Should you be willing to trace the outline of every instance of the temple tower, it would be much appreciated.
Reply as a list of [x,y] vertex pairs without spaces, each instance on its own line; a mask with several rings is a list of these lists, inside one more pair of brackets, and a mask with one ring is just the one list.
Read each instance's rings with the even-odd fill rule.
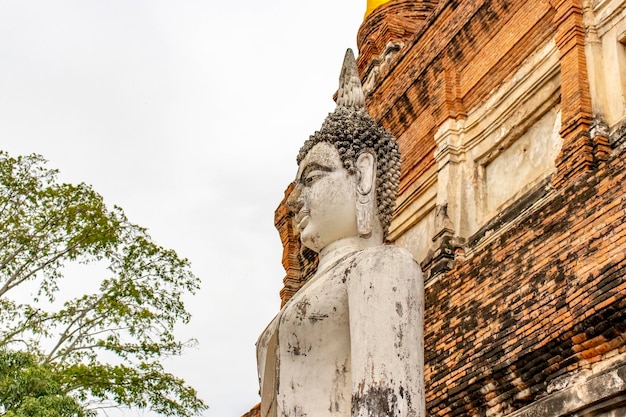
[[[441,417],[464,416],[579,416],[618,417],[626,414],[626,162],[626,0],[457,0],[417,1],[392,0],[369,2],[366,17],[358,33],[358,66],[366,92],[366,105],[373,118],[397,137],[403,160],[398,201],[389,235],[390,243],[407,248],[421,264],[425,274],[425,370],[427,415]],[[286,283],[283,300],[294,294],[315,268],[315,259],[303,251],[288,230],[289,216],[281,205],[275,217],[285,247]]]
[[365,92],[370,91],[373,85],[385,72],[388,65],[403,46],[407,44],[410,40],[424,25],[436,6],[438,0],[401,1],[395,0],[368,0],[367,9],[364,21],[358,32],[357,41],[359,52],[357,63],[363,81]]

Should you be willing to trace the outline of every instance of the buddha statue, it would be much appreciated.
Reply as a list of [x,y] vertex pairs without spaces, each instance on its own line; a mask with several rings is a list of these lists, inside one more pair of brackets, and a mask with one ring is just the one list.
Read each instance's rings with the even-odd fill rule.
[[298,169],[293,190],[287,200],[302,244],[320,254],[317,271],[285,305],[261,335],[257,343],[257,357],[261,388],[261,416],[299,417],[352,416],[424,417],[423,350],[423,282],[420,267],[406,249],[384,244],[393,211],[399,179],[400,156],[395,139],[369,116],[364,105],[364,98],[352,51],[348,49],[341,74],[336,110],[327,117],[321,128],[304,143],[297,158]]

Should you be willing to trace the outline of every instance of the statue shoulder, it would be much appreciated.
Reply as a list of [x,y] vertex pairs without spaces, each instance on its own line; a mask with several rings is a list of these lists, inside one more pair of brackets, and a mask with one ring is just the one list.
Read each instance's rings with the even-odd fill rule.
[[364,260],[369,259],[378,259],[382,261],[387,261],[387,260],[409,265],[419,265],[410,252],[406,249],[401,247],[390,245],[381,245],[363,250],[358,256]]
[[397,246],[385,245],[365,249],[359,253],[354,264],[357,269],[364,273],[374,273],[378,271],[389,274],[395,273],[400,275],[411,274],[417,274],[421,275],[421,269],[418,262],[416,261],[408,250]]

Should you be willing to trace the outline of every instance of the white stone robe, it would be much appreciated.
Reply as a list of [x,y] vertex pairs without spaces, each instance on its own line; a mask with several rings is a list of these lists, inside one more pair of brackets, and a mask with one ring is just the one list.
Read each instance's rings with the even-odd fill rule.
[[352,253],[343,257],[325,270],[321,270],[294,295],[264,331],[257,342],[257,355],[262,397],[261,416],[300,417],[350,416],[375,417],[381,416],[408,417],[424,417],[423,352],[423,281],[419,266],[406,250],[392,246],[380,246]]

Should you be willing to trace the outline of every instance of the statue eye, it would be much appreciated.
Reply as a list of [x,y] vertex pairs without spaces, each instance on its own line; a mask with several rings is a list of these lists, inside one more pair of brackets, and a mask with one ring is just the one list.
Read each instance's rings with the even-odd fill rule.
[[312,184],[318,180],[319,179],[323,177],[323,173],[319,171],[314,171],[310,173],[304,178],[303,184],[307,186]]

